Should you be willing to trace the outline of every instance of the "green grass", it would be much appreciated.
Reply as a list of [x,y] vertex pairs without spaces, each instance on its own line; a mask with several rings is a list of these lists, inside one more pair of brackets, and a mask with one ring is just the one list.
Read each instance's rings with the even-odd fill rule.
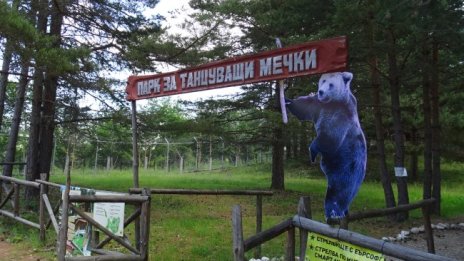
[[[255,233],[255,197],[245,196],[202,196],[180,195],[152,195],[150,242],[150,252],[151,260],[203,260],[232,260],[231,211],[233,205],[238,204],[242,207],[245,238]],[[172,172],[168,173],[140,170],[140,187],[162,188],[209,189],[269,189],[271,178],[269,165],[234,168],[225,171],[185,173]],[[325,193],[326,181],[316,166],[306,169],[296,169],[287,170],[285,180],[286,192],[276,192],[272,197],[263,197],[263,229],[268,228],[294,215],[299,197],[307,195],[311,196],[313,218],[323,222],[323,201]],[[464,217],[464,197],[462,190],[464,181],[460,177],[452,178],[464,169],[463,163],[443,167],[443,175],[447,180],[443,182],[442,195],[442,218],[453,219]],[[100,171],[96,174],[91,171],[75,171],[72,175],[72,185],[97,189],[127,192],[132,185],[132,175],[130,170],[108,172]],[[422,223],[420,211],[412,211],[410,220],[401,224],[390,222],[383,218],[373,219],[350,224],[350,228],[357,232],[378,237],[396,234],[400,229]],[[352,211],[384,207],[383,191],[379,182],[367,181],[362,186],[359,193],[352,206]],[[263,254],[269,256],[282,256],[284,252],[285,235],[263,244]],[[411,202],[420,200],[422,196],[422,186],[418,184],[409,184],[409,194]],[[64,183],[65,177],[59,173],[50,177],[53,182]],[[125,231],[130,235],[134,234],[132,225]],[[251,258],[253,250],[246,253]],[[455,180],[459,180],[460,184],[456,184]]]

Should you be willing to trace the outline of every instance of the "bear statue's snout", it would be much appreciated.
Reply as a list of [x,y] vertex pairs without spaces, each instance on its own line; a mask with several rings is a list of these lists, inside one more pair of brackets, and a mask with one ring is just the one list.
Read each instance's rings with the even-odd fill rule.
[[323,96],[324,92],[323,90],[319,90],[318,93],[319,96]]

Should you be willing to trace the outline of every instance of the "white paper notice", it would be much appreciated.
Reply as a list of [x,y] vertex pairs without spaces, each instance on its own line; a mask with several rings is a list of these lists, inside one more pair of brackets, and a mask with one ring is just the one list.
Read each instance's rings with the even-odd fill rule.
[[[93,210],[93,217],[98,223],[106,228],[116,235],[119,236],[123,236],[124,214],[125,203],[94,203]],[[109,195],[109,193],[96,192],[96,195]]]

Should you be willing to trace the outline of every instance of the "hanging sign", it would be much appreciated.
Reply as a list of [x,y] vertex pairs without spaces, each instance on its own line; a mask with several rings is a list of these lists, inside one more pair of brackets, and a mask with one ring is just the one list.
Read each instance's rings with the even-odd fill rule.
[[395,176],[398,177],[407,177],[407,169],[403,167],[394,167]]
[[326,260],[335,261],[385,261],[383,254],[377,252],[372,250],[357,246],[347,242],[342,241],[328,237],[315,233],[310,232],[308,235],[308,244],[306,252],[306,261]]
[[242,85],[266,81],[276,80],[307,75],[346,70],[348,51],[346,36],[305,43],[255,54],[236,57],[209,63],[195,67],[167,73],[139,76],[130,76],[126,89],[126,100],[135,100],[151,98],[219,88]]

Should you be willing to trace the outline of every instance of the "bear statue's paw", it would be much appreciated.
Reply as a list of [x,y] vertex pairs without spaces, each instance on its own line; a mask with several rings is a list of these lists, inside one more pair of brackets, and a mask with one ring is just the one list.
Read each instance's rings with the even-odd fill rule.
[[334,210],[333,210],[329,213],[331,214],[327,217],[326,218],[326,223],[330,225],[336,225],[340,224],[341,220],[345,218],[346,217],[344,213],[338,213]]

